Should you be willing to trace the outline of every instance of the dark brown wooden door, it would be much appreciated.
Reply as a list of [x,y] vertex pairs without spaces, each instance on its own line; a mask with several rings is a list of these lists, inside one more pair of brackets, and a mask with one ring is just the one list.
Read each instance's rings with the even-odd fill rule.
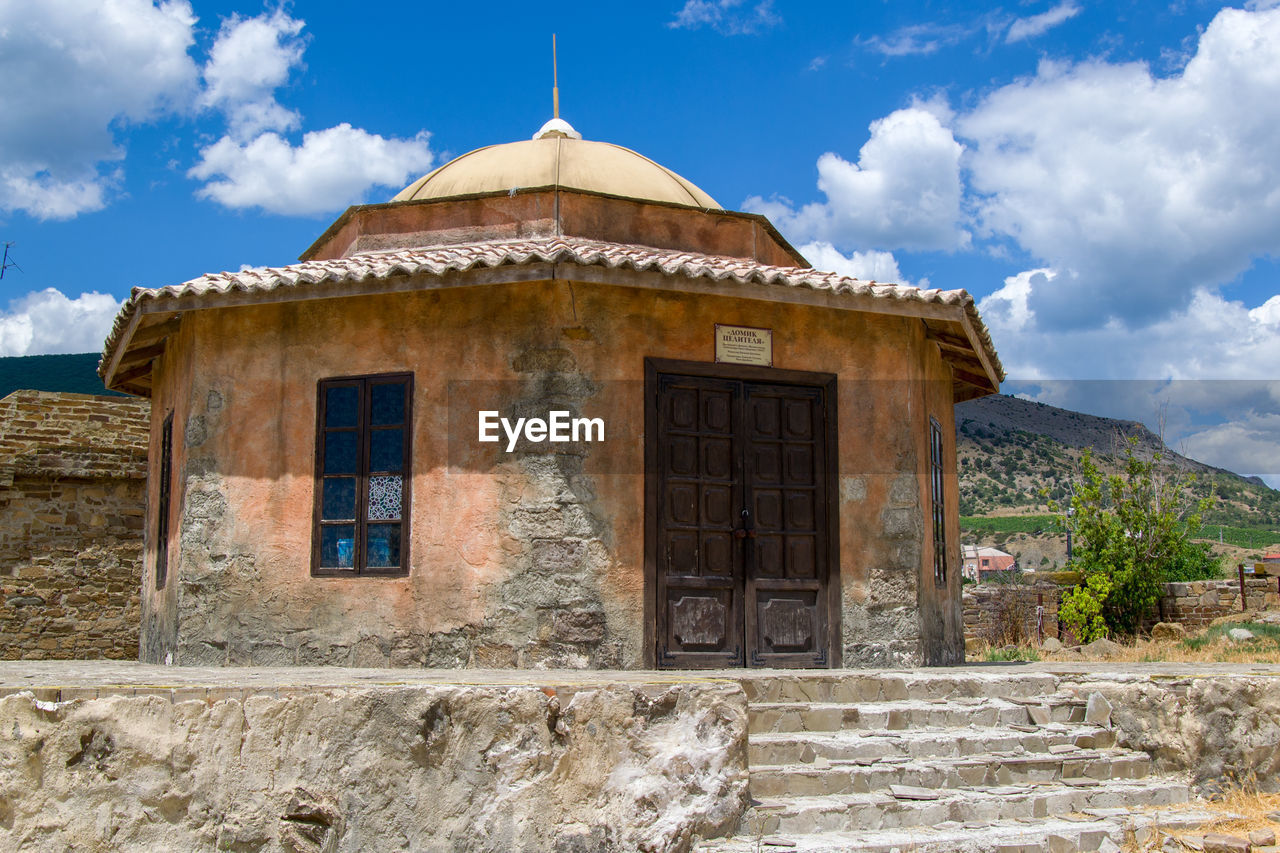
[[657,665],[689,668],[741,666],[806,667],[829,665],[829,563],[827,387],[660,373],[656,376],[656,464],[649,475],[656,477],[655,573]]

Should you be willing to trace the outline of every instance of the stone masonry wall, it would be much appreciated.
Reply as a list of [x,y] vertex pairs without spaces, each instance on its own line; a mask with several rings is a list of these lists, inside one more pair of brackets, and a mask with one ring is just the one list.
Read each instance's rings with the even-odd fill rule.
[[[1011,621],[1020,624],[1023,637],[1036,637],[1037,606],[1043,606],[1043,636],[1060,636],[1057,615],[1063,588],[1052,582],[1032,584],[971,584],[964,587],[963,599],[965,634],[966,640],[979,640],[997,646],[1014,640],[1004,635]],[[1223,579],[1167,584],[1157,611],[1143,622],[1142,630],[1148,630],[1159,621],[1180,623],[1190,630],[1205,628],[1215,619],[1241,613],[1239,580]],[[1273,577],[1246,578],[1246,597],[1249,610],[1280,609],[1280,579]]]
[[[1214,619],[1242,613],[1239,580],[1227,579],[1176,583],[1168,584],[1157,615],[1149,621],[1152,625],[1156,621],[1179,622],[1189,629],[1198,629],[1208,626]],[[1248,610],[1280,608],[1280,579],[1272,577],[1246,578],[1245,589]]]
[[963,591],[964,626],[966,640],[978,640],[996,646],[1044,637],[1059,637],[1058,613],[1062,588],[1054,583],[1041,582],[1024,584],[966,584]]
[[89,395],[18,391],[0,400],[0,659],[136,658],[138,649],[139,587],[143,527],[148,402]]

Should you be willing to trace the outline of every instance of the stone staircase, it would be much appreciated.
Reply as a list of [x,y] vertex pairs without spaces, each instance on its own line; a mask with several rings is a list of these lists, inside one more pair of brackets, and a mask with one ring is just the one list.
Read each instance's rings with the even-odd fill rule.
[[878,853],[981,851],[1114,851],[1127,842],[1151,840],[1157,829],[1183,829],[1200,824],[1208,816],[1191,805],[1191,792],[1186,779],[1156,775],[1147,754],[1117,747],[1105,699],[1077,695],[1054,675],[993,668],[992,673],[860,672],[801,674],[790,672],[753,673],[741,679],[749,700],[750,791],[755,803],[734,839],[708,841],[696,849],[705,853],[874,851]]

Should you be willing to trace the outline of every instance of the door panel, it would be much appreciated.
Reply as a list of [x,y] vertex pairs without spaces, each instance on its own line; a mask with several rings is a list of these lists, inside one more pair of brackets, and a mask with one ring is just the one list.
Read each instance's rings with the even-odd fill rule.
[[711,378],[660,376],[658,392],[658,432],[660,468],[659,472],[658,540],[668,546],[657,553],[659,665],[679,667],[719,667],[741,665],[745,662],[742,629],[742,592],[744,587],[740,541],[733,536],[742,499],[738,441],[735,436],[735,382]]
[[826,386],[746,381],[719,376],[656,374],[656,472],[656,572],[658,665],[675,667],[776,666],[826,666],[830,660],[829,566]]
[[[754,538],[749,538],[745,596],[747,615],[745,640],[751,665],[777,667],[825,666],[828,661],[827,567],[824,562],[826,530],[819,529],[818,520],[826,518],[825,431],[814,428],[824,417],[825,402],[823,388],[745,382],[743,392],[746,407],[753,414],[746,437],[744,489],[754,513]],[[761,467],[760,460],[782,459],[781,475],[770,461]]]

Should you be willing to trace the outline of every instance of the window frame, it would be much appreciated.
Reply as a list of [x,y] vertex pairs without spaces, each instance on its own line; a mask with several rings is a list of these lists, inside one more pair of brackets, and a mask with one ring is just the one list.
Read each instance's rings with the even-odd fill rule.
[[934,578],[937,585],[946,585],[948,572],[947,555],[945,500],[945,470],[943,461],[945,452],[941,425],[935,417],[929,416],[930,452],[929,458],[932,532],[933,536]]
[[173,444],[172,440],[174,413],[170,411],[162,424],[159,481],[158,486],[156,528],[155,577],[155,587],[157,591],[164,589],[167,583],[172,493],[172,470]]
[[[312,577],[404,577],[409,574],[410,550],[414,376],[411,371],[322,378],[317,381],[315,445],[313,479],[313,515],[310,569]],[[380,384],[394,384],[403,382],[404,386],[404,419],[400,426],[403,433],[402,460],[402,486],[400,520],[400,559],[397,567],[367,567],[368,529],[372,521],[368,518],[368,484],[370,475],[371,432],[379,427],[372,424],[372,386]],[[344,386],[358,388],[358,414],[356,428],[355,542],[351,568],[322,567],[323,491],[325,475],[326,390]]]

